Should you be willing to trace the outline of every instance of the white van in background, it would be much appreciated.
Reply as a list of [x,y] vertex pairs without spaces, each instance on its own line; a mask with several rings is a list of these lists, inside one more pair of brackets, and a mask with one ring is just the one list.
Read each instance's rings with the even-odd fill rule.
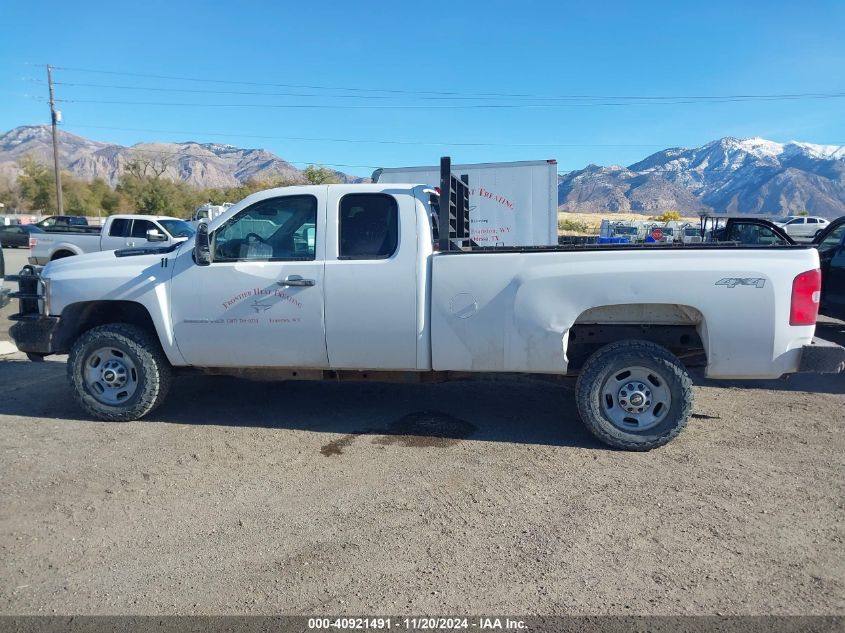
[[214,205],[210,203],[206,203],[198,207],[191,216],[191,222],[198,223],[203,220],[210,221],[214,219],[220,215],[233,205],[233,203],[226,202],[220,205]]
[[[471,239],[480,246],[537,246],[558,245],[557,206],[557,160],[539,160],[530,161],[452,165],[455,175],[468,175],[470,186],[470,223]],[[400,183],[423,184],[438,188],[440,184],[440,166],[421,167],[389,168],[376,169],[371,179],[377,183]]]

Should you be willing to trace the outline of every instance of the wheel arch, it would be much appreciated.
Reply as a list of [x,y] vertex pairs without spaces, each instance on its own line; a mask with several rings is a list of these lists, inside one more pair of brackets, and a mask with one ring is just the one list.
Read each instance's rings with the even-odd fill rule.
[[153,334],[161,342],[153,320],[147,308],[138,302],[121,300],[107,300],[80,302],[70,304],[63,309],[59,326],[56,336],[56,348],[61,351],[68,352],[76,340],[86,332],[95,327],[109,323],[129,323]]
[[79,253],[75,252],[69,248],[63,247],[56,249],[50,257],[50,261],[53,261],[64,258],[78,255]]
[[688,366],[706,366],[708,357],[709,341],[706,320],[703,313],[693,306],[680,304],[639,303],[635,304],[610,304],[589,308],[579,315],[567,333],[567,365],[569,373],[577,373],[589,357],[603,346],[618,341],[630,339],[646,340],[665,347]]

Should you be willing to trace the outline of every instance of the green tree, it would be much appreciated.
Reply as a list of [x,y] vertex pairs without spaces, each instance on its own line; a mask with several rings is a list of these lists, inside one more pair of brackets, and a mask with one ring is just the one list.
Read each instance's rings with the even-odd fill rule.
[[92,195],[90,184],[70,178],[68,174],[62,174],[63,205],[65,213],[72,215],[97,215],[97,205]]
[[[132,159],[125,165],[116,189],[117,193],[125,197],[133,211],[146,214],[187,216],[201,195],[199,191],[191,189],[184,182],[175,182],[164,176],[169,166],[169,161],[164,157],[141,155]],[[108,200],[111,205],[115,200]]]
[[0,203],[5,205],[4,209],[6,213],[21,207],[23,202],[19,186],[16,181],[10,181],[4,182],[0,188]]
[[308,165],[302,173],[309,184],[329,184],[338,183],[339,180],[333,171],[323,166]]
[[55,192],[55,180],[51,170],[30,155],[25,155],[19,162],[19,166],[22,172],[18,178],[18,184],[22,200],[30,210],[41,210],[45,213],[55,213],[56,209]]
[[680,220],[682,216],[678,211],[671,210],[669,211],[664,211],[661,215],[652,217],[650,219],[655,221],[666,222],[676,221]]

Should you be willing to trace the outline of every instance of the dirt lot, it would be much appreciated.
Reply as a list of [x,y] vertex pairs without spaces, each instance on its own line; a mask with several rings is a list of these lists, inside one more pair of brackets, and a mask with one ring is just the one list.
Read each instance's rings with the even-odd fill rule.
[[[696,418],[673,444],[643,455],[606,450],[591,439],[578,421],[570,386],[511,381],[420,386],[303,383],[275,384],[196,376],[177,378],[169,400],[148,421],[124,424],[87,421],[69,398],[63,359],[35,365],[14,354],[0,359],[0,613],[118,614],[265,613],[761,614],[845,614],[845,376],[798,377],[786,382],[735,384],[698,380]],[[823,335],[845,342],[845,325],[829,324]]]

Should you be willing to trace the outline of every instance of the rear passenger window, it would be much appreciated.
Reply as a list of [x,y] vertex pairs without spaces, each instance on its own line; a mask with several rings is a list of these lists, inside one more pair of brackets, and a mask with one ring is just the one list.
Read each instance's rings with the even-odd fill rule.
[[120,237],[128,237],[129,227],[131,220],[127,219],[116,219],[112,221],[112,223],[109,232],[109,236]]
[[398,204],[392,196],[385,194],[348,194],[341,199],[339,216],[340,226],[340,259],[387,259],[395,253],[398,243]]

